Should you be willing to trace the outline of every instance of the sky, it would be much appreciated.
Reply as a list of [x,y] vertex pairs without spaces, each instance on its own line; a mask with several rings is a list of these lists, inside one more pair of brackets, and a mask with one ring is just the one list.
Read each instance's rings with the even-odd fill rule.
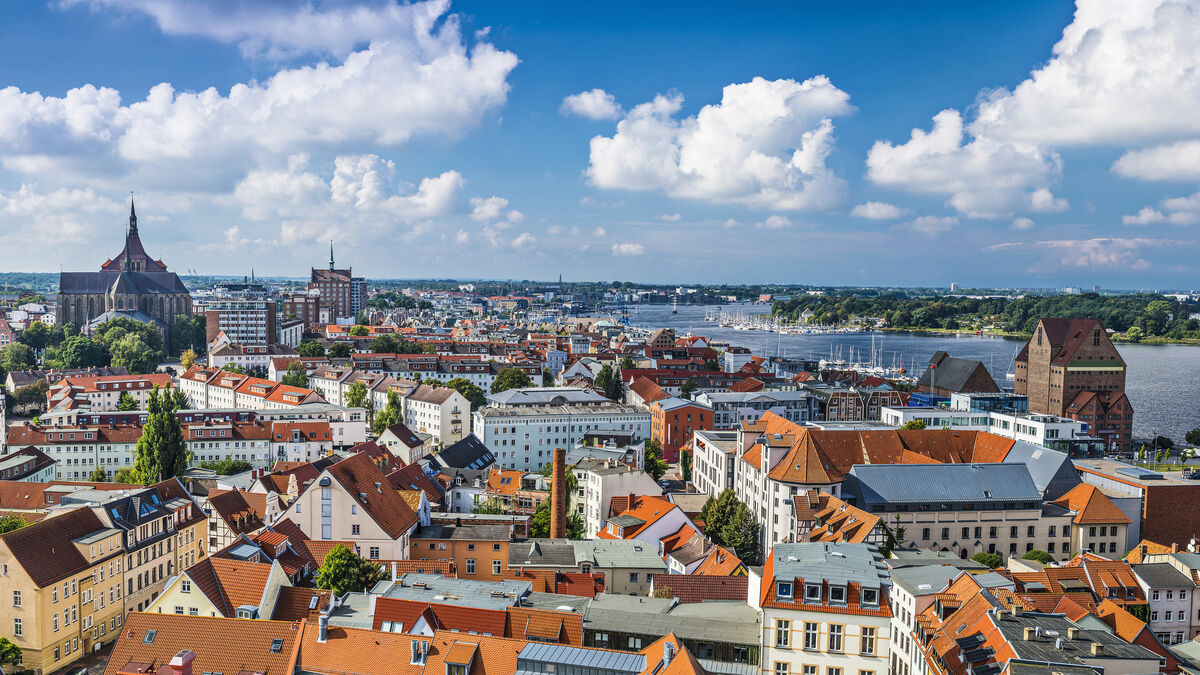
[[390,0],[21,0],[0,7],[0,271],[92,270],[120,250],[132,191],[146,248],[179,272],[307,277],[309,267],[326,265],[332,239],[338,266],[372,278],[586,279],[676,283],[783,283],[857,285],[1154,288],[1199,288],[1200,157],[1200,0],[856,3],[395,2]]

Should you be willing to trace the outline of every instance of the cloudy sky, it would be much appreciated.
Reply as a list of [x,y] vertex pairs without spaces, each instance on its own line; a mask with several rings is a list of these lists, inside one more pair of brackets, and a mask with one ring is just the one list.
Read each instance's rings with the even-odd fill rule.
[[1200,288],[1195,262],[1200,244],[1200,0],[1098,0],[983,3],[544,3],[255,0],[55,0],[5,3],[0,29],[0,271],[92,270],[118,249],[133,189],[147,249],[179,271],[302,276],[325,259],[332,238],[340,263],[370,277],[487,277],[860,284],[1154,287]]

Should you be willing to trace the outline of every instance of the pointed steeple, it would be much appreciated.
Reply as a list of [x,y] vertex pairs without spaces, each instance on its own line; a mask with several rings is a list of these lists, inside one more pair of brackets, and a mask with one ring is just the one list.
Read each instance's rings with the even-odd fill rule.
[[131,190],[131,208],[129,220],[129,235],[138,236],[137,220],[133,196],[133,192]]
[[329,271],[333,271],[335,268],[333,247],[333,242],[331,239],[330,246]]

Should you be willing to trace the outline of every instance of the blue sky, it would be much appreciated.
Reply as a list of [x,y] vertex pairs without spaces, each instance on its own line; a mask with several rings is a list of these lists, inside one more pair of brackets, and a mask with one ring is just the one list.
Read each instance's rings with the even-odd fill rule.
[[1200,171],[1199,7],[1196,0],[969,3],[431,3],[192,0],[58,0],[5,4],[0,30],[0,267],[11,270],[91,269],[119,249],[129,190],[136,190],[146,246],[174,268],[216,274],[304,275],[335,239],[340,263],[372,277],[582,278],[677,282],[1052,286],[1195,288]]

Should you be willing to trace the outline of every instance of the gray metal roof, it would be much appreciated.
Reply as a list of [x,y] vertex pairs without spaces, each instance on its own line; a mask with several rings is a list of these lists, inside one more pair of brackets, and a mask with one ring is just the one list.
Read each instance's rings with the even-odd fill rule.
[[940,592],[963,571],[952,566],[946,565],[924,565],[891,570],[891,579],[896,586],[914,596],[921,596],[933,594]]
[[517,654],[517,666],[516,673],[546,673],[546,669],[541,667],[544,663],[585,669],[586,672],[604,675],[636,674],[646,670],[646,659],[645,655],[606,650],[590,649],[565,645],[530,642]]
[[531,593],[532,583],[512,580],[484,581],[450,578],[438,574],[404,573],[396,583],[389,580],[378,582],[371,591],[389,598],[499,610],[518,604],[521,598]]
[[578,387],[534,387],[532,388],[510,389],[487,397],[490,404],[504,406],[515,406],[599,404],[608,403],[608,399],[592,390]]
[[432,524],[421,527],[418,532],[412,536],[412,540],[463,540],[486,541],[509,541],[511,537],[511,526],[501,524],[487,524],[471,523],[462,525]]
[[933,565],[949,565],[962,570],[977,570],[988,569],[985,565],[969,559],[963,559],[952,553],[943,551],[933,551],[926,549],[894,549],[891,553],[891,557],[883,561],[893,570],[907,567]]
[[1038,489],[1047,500],[1057,499],[1080,483],[1080,479],[1077,471],[1066,453],[1061,452],[1023,441],[1016,441],[1003,459],[1003,464],[1020,464],[1025,466]]
[[[761,628],[755,609],[744,602],[722,602],[679,604],[673,599],[666,599],[608,594],[601,594],[587,604],[583,611],[585,629],[617,632],[638,633],[659,637],[674,632],[679,638],[739,644],[759,644]],[[547,605],[540,605],[544,608],[554,608]]]
[[1033,501],[1041,503],[1042,491],[1038,489],[1024,464],[878,464],[852,466],[846,486],[858,497],[859,507],[869,507],[876,504],[915,504],[948,502],[986,504]]
[[[994,622],[1020,659],[1072,664],[1080,664],[1087,660],[1125,659],[1154,661],[1156,671],[1159,656],[1142,646],[1131,644],[1108,632],[1095,630],[1080,630],[1076,639],[1069,639],[1067,630],[1078,625],[1062,615],[1023,612],[1018,616],[1007,612],[1002,620],[992,615]],[[1042,629],[1042,637],[1030,640],[1024,640],[1024,627],[1038,627]],[[1103,644],[1103,656],[1094,657],[1089,653],[1093,642]],[[1060,650],[1055,643],[1060,637],[1065,643]]]
[[[772,551],[775,578],[788,580],[797,578],[809,581],[821,579],[837,586],[853,582],[868,588],[890,585],[890,572],[882,562],[880,556],[866,544],[834,542],[810,542],[806,543],[776,544]],[[771,583],[765,579],[763,583]]]
[[1170,563],[1145,563],[1132,566],[1134,573],[1152,589],[1191,588],[1195,585],[1191,578],[1181,572]]

